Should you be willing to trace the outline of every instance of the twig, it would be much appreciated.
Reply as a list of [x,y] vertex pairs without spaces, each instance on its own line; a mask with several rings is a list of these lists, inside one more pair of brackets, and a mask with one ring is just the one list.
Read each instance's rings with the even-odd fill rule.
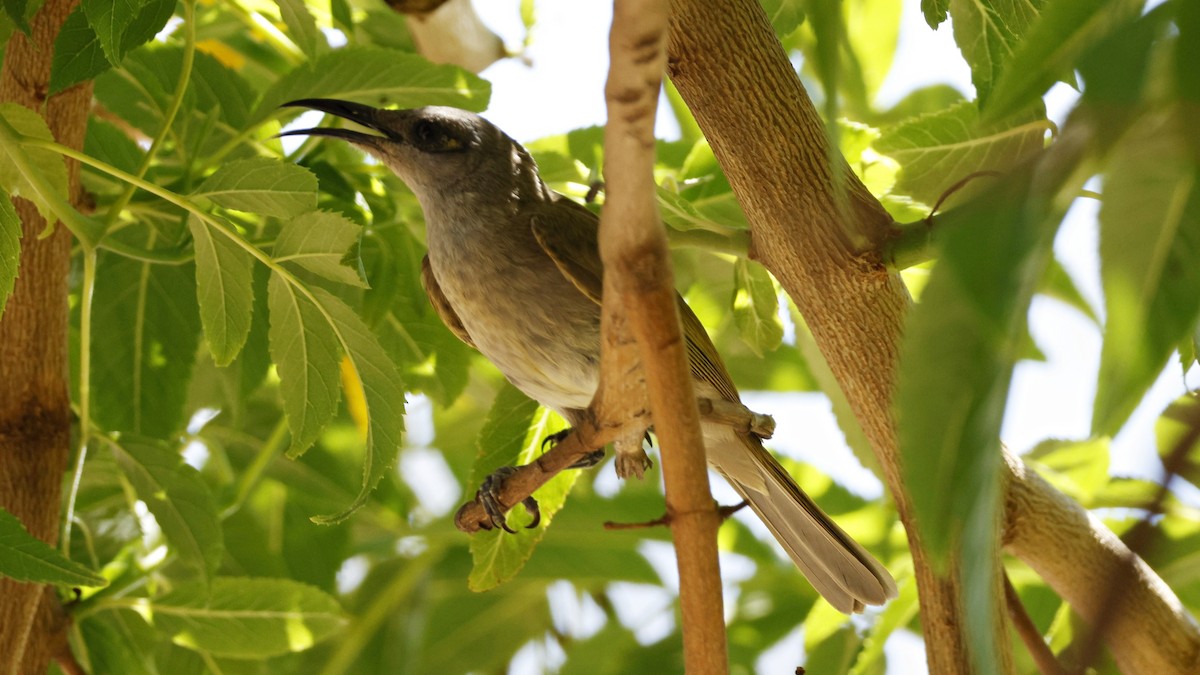
[[[670,514],[665,514],[658,518],[648,521],[633,523],[622,523],[611,521],[606,521],[603,525],[604,529],[609,530],[621,530],[646,529],[671,525]],[[743,500],[736,504],[725,506],[719,506],[717,511],[722,523],[738,511],[744,508],[748,505],[747,501]]]
[[1026,611],[1007,574],[1003,573],[1003,578],[1007,610],[1015,630],[1029,652],[1035,663],[1043,675],[1067,675],[1066,669],[1060,664]]

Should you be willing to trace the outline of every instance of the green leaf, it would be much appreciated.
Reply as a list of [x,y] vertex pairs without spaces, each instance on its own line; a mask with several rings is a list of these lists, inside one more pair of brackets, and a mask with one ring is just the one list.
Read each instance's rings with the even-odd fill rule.
[[268,288],[270,319],[269,338],[271,355],[277,367],[283,404],[292,438],[287,455],[297,457],[310,447],[336,411],[339,394],[338,365],[342,352],[336,334],[319,307],[278,273],[273,271]]
[[1200,272],[1195,263],[1200,253],[1200,176],[1181,131],[1184,120],[1178,114],[1149,116],[1129,131],[1115,146],[1104,182],[1104,199],[1100,213],[1101,272],[1107,315],[1093,416],[1093,433],[1112,435],[1122,426],[1169,359],[1177,344],[1188,334],[1200,315]]
[[51,94],[58,93],[74,85],[95,77],[110,69],[112,65],[105,56],[104,49],[95,31],[89,23],[82,7],[76,7],[65,21],[56,38],[51,70],[49,89]]
[[275,0],[280,12],[281,17],[288,29],[289,35],[293,41],[309,59],[315,58],[323,52],[328,50],[329,46],[323,34],[319,29],[314,18],[303,0]]
[[200,337],[201,325],[197,305],[196,275],[192,264],[173,266],[149,264],[102,251],[98,254],[96,287],[93,297],[93,326],[92,379],[96,421],[104,430],[134,432],[165,439],[181,428],[184,402]]
[[336,599],[314,587],[284,579],[243,578],[215,578],[210,588],[198,583],[181,585],[166,595],[146,600],[140,607],[158,629],[179,645],[215,655],[239,658],[261,658],[305,650],[339,632],[347,622]]
[[1029,453],[1021,459],[1038,470],[1040,474],[1061,491],[1084,504],[1088,503],[1109,481],[1109,441],[1105,437],[1081,441],[1046,440],[1040,443]]
[[278,262],[297,266],[332,281],[359,287],[367,287],[358,270],[357,246],[362,228],[340,214],[326,211],[312,211],[286,222],[281,229],[273,250],[274,259]]
[[[251,285],[253,259],[248,253],[222,232],[213,232],[209,226],[193,215],[188,217],[188,226],[193,238],[195,251],[198,302],[204,333],[215,363],[219,366],[229,365],[240,351],[250,330],[253,308],[253,296]],[[225,226],[232,229],[233,225],[226,220]]]
[[939,566],[957,558],[964,580],[969,630],[976,667],[989,672],[997,646],[992,640],[990,595],[997,564],[995,529],[1001,503],[999,434],[1015,361],[1019,358],[1029,303],[1049,257],[1054,231],[1062,215],[1049,197],[1059,191],[1063,175],[1039,175],[1035,190],[1031,169],[1011,175],[969,206],[945,214],[945,237],[940,257],[918,304],[908,318],[902,346],[897,396],[898,431],[905,482],[910,492],[920,532],[933,561]]
[[374,105],[391,105],[404,108],[431,105],[446,105],[477,111],[484,109],[490,96],[490,83],[456,66],[431,64],[420,56],[377,47],[349,47],[330,52],[297,68],[281,78],[264,93],[251,122],[255,125],[266,120],[285,102],[296,99],[317,97],[355,100]]
[[[541,444],[545,437],[567,427],[554,412],[542,408],[507,382],[498,394],[479,436],[477,458],[472,468],[470,484],[477,487],[488,474],[502,466],[533,462],[542,451]],[[473,562],[468,584],[472,591],[486,591],[507,582],[518,574],[543,538],[554,516],[562,507],[578,475],[576,471],[563,471],[534,493],[541,511],[541,521],[535,529],[523,529],[514,512],[509,513],[510,526],[519,531],[513,535],[498,529],[477,533],[472,537],[470,546]]]
[[80,5],[90,25],[95,32],[109,62],[114,65],[119,65],[125,56],[124,37],[126,31],[147,0],[82,0]]
[[[1024,41],[1029,41],[1025,34],[1041,10],[1044,0],[947,0],[940,0],[935,10],[939,23],[944,20],[947,3],[953,19],[954,37],[966,61],[970,65],[973,83],[980,101],[987,101],[998,79],[1008,70],[1013,51]],[[929,22],[930,10],[926,8],[926,17]],[[1075,0],[1061,0],[1068,3]]]
[[[177,152],[184,155],[176,160],[203,166],[198,160],[231,144],[237,148],[224,159],[255,155],[242,138],[247,128],[250,109],[257,94],[240,75],[202,51],[196,51],[185,99],[172,126]],[[183,51],[178,45],[153,42],[127,55],[121,69],[105,73],[96,79],[95,95],[108,110],[149,136],[155,136],[160,132],[172,100],[183,65]]]
[[[1144,0],[1058,0],[1048,3],[1016,48],[987,99],[981,94],[984,115],[990,120],[998,120],[1025,108],[1042,95],[1057,79],[1069,75],[1078,64],[1079,57],[1089,48],[1099,42],[1117,27],[1136,18],[1145,4]],[[955,14],[956,30],[959,15]]]
[[20,260],[20,239],[22,235],[22,227],[20,219],[8,194],[0,189],[0,318],[2,318],[7,301],[13,291]]
[[[1042,106],[1036,106],[1023,113],[994,124],[981,125],[975,103],[962,102],[938,112],[922,115],[884,129],[873,146],[875,150],[896,160],[902,166],[893,191],[911,196],[932,206],[957,182],[979,172],[1003,172],[1044,149],[1046,132],[1051,128]],[[948,198],[946,205],[960,203],[994,186],[994,177],[980,176]]]
[[104,587],[108,585],[108,580],[85,567],[68,559],[57,550],[29,533],[19,519],[5,509],[0,508],[0,576],[7,577],[21,582],[50,583],[62,586]]
[[315,209],[317,204],[317,179],[311,172],[300,166],[268,158],[257,158],[231,162],[220,167],[195,191],[194,196],[208,198],[220,205],[227,208],[283,218],[293,217]]
[[779,313],[779,302],[774,280],[765,268],[744,258],[738,258],[734,265],[734,294],[732,300],[733,316],[741,337],[754,353],[760,356],[765,352],[772,351],[780,346],[783,336],[783,328]]
[[1038,293],[1060,301],[1076,309],[1098,326],[1101,322],[1091,305],[1083,296],[1074,280],[1057,259],[1053,257],[1039,286]]
[[4,0],[2,7],[8,18],[15,23],[18,28],[28,36],[31,30],[26,15],[28,8],[28,0]]
[[803,3],[796,0],[761,0],[761,4],[770,21],[777,36],[784,38],[796,30],[804,21]]
[[205,583],[210,582],[221,561],[224,549],[221,524],[212,494],[198,472],[183,461],[179,454],[160,442],[127,435],[109,444],[119,465],[140,499],[154,517],[165,537],[182,562],[197,571]]
[[[57,221],[49,201],[56,195],[42,195],[21,171],[13,158],[16,153],[23,153],[30,165],[62,200],[67,198],[67,171],[61,155],[49,150],[24,146],[12,147],[0,142],[0,190],[5,190],[13,196],[23,197],[33,202],[42,216],[50,223]],[[27,137],[54,142],[53,137],[43,118],[34,111],[15,103],[1,103],[0,116],[20,134]]]
[[404,424],[405,387],[393,363],[382,348],[377,338],[357,314],[341,300],[320,288],[313,288],[314,295],[333,323],[342,347],[348,359],[352,373],[344,375],[347,380],[351,374],[357,379],[366,408],[367,434],[362,486],[354,502],[339,513],[314,517],[312,521],[322,524],[332,524],[343,521],[364,504],[370,492],[395,462],[401,447]]
[[[1156,422],[1155,431],[1159,456],[1165,460],[1177,451],[1177,446],[1184,441],[1200,424],[1200,400],[1195,393],[1188,393],[1172,402]],[[1195,485],[1200,485],[1200,443],[1194,443],[1185,452],[1182,463],[1178,467],[1178,474]]]
[[911,579],[899,582],[899,596],[891,601],[887,605],[879,614],[879,618],[869,630],[863,641],[863,647],[850,670],[850,675],[868,675],[872,673],[881,673],[886,671],[886,658],[884,652],[884,647],[889,638],[895,631],[908,625],[918,616],[919,606],[916,581]]
[[944,22],[947,18],[951,0],[921,0],[921,9],[927,24],[931,28],[936,30],[940,24]]

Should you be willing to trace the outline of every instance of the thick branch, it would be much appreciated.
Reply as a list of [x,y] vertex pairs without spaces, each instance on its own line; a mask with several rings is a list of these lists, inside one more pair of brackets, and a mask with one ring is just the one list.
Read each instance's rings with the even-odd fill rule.
[[[1005,459],[1010,475],[1006,496],[1007,526],[1003,539],[1006,549],[1026,563],[1053,587],[1092,626],[1104,621],[1104,639],[1123,673],[1192,673],[1200,671],[1200,632],[1171,590],[1141,559],[1132,555],[1124,543],[1073,500],[1053,488],[1015,456],[1005,450]],[[1125,579],[1120,606],[1116,611],[1106,603],[1108,587],[1116,579]]]
[[610,69],[606,89],[608,116],[605,134],[606,204],[601,221],[600,248],[605,267],[605,305],[616,303],[624,309],[642,361],[657,436],[660,441],[667,505],[678,563],[686,671],[690,673],[727,673],[727,661],[716,535],[720,520],[709,488],[705,452],[686,347],[681,327],[666,234],[657,210],[653,169],[655,160],[654,117],[666,60],[665,39],[670,3],[666,0],[616,0],[610,43]]
[[[57,541],[61,478],[67,464],[70,424],[67,370],[67,281],[71,240],[69,232],[61,226],[48,239],[37,238],[46,225],[30,201],[16,200],[23,231],[18,279],[0,322],[0,414],[0,504],[19,518],[32,534],[48,542]],[[70,0],[47,0],[32,20],[30,37],[14,31],[6,48],[0,80],[0,102],[16,102],[44,115],[57,141],[77,149],[82,146],[91,87],[83,84],[47,100],[53,46],[60,27],[75,3]],[[34,618],[53,614],[44,605],[54,598],[39,585],[17,583],[5,578],[0,579],[0,672],[45,672],[56,646],[51,622]],[[68,161],[70,194],[75,205],[80,203],[79,164]]]
[[[962,621],[962,594],[954,566],[948,579],[934,574],[923,553],[901,476],[891,401],[901,331],[910,300],[899,276],[887,272],[878,260],[856,255],[856,251],[874,249],[886,239],[891,219],[840,159],[831,164],[825,128],[757,2],[753,0],[675,0],[670,39],[670,75],[706,135],[752,225],[751,255],[773,272],[798,306],[874,449],[909,536],[918,583],[927,651],[931,672],[969,672],[970,664]],[[998,592],[994,610],[997,644],[1009,644]],[[1000,663],[999,672],[1011,670],[1009,663]]]

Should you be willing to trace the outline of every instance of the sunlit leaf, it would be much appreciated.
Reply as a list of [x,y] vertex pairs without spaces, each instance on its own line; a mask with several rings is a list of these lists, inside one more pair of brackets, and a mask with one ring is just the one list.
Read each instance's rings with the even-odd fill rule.
[[[502,466],[526,464],[534,460],[542,452],[542,439],[567,426],[556,414],[540,407],[512,385],[506,384],[497,397],[480,434],[478,445],[479,453],[473,466],[470,482],[477,487],[488,474]],[[509,513],[510,527],[518,531],[519,535],[512,535],[498,528],[474,534],[471,541],[471,551],[474,564],[468,582],[473,591],[485,591],[508,581],[518,574],[544,536],[555,514],[561,509],[578,474],[574,471],[563,471],[534,493],[541,511],[541,520],[538,526],[530,530],[522,529],[526,523],[515,510]]]
[[995,176],[977,175],[983,172],[1003,172],[1042,150],[1047,132],[1051,127],[1043,107],[1038,106],[996,124],[981,125],[976,105],[971,102],[962,102],[942,111],[923,115],[886,128],[874,145],[875,150],[896,160],[901,166],[894,190],[930,205],[937,203],[959,181],[970,179],[970,183],[947,198],[946,205],[957,204],[994,186]]
[[290,36],[297,46],[311,59],[328,49],[328,43],[318,27],[314,18],[303,0],[274,0],[279,8],[281,17],[286,25]]
[[357,245],[361,230],[359,226],[339,214],[322,211],[312,211],[290,220],[284,224],[276,241],[272,256],[278,262],[297,266],[336,282],[361,287],[366,285],[358,271]]
[[79,586],[100,587],[108,585],[107,580],[81,565],[68,559],[57,550],[29,533],[19,519],[5,509],[0,508],[0,577],[7,577],[21,582],[50,583],[62,586]]
[[[53,151],[19,145],[14,148],[0,142],[0,189],[7,191],[10,195],[23,197],[33,202],[42,216],[52,223],[56,220],[50,202],[56,197],[65,201],[67,194],[67,172],[61,156]],[[23,136],[49,141],[55,141],[43,118],[32,110],[16,103],[0,103],[0,117],[17,132]],[[19,168],[15,158],[19,152],[31,167],[54,194],[50,195],[41,194]]]
[[270,350],[279,374],[284,409],[292,437],[288,453],[292,457],[299,456],[311,446],[336,411],[340,390],[338,366],[342,351],[335,332],[325,315],[313,301],[276,272],[269,281]]
[[287,579],[241,578],[217,578],[209,588],[201,584],[183,584],[163,596],[148,599],[140,606],[156,627],[179,645],[221,656],[240,658],[260,658],[308,649],[339,632],[347,621],[335,599],[318,589]]
[[[214,231],[212,227],[192,215],[188,220],[189,229],[192,233],[196,255],[197,288],[200,314],[207,342],[218,367],[228,365],[239,353],[250,330],[253,307],[251,280],[253,260],[247,252],[223,233]],[[226,221],[226,227],[232,228],[232,224]]]
[[234,161],[223,165],[199,186],[193,196],[208,198],[227,208],[284,218],[293,217],[317,207],[317,179],[311,172],[297,165],[267,158]]
[[953,19],[954,36],[965,60],[971,68],[972,78],[979,100],[987,101],[1001,74],[1008,69],[1014,51],[1025,37],[1027,31],[1041,11],[1043,0],[1016,1],[1006,0],[936,0],[923,0],[922,7],[931,26],[937,25],[930,20],[932,13],[940,23],[945,18],[947,6]]
[[448,105],[471,110],[481,110],[486,106],[490,93],[490,84],[465,70],[452,65],[435,65],[416,55],[377,47],[350,47],[332,51],[300,66],[283,77],[264,93],[251,122],[260,123],[273,114],[280,105],[291,100],[316,97],[354,100],[375,105],[391,105],[404,108],[431,105]]
[[404,384],[395,367],[376,337],[358,315],[340,299],[321,289],[313,288],[313,295],[332,323],[343,352],[349,359],[352,373],[357,379],[366,408],[367,424],[366,452],[363,465],[361,489],[354,502],[338,513],[313,517],[314,523],[331,524],[342,521],[365,503],[370,492],[395,462],[401,446],[404,427]]
[[778,348],[783,338],[783,327],[779,315],[779,305],[775,282],[765,268],[740,257],[734,264],[734,295],[732,301],[733,316],[743,340],[758,355]]
[[[1181,450],[1179,446],[1193,436],[1200,427],[1200,401],[1195,394],[1186,394],[1173,402],[1157,421],[1155,430],[1159,455],[1165,461],[1173,457],[1179,457],[1180,463],[1175,467],[1179,475],[1196,485],[1200,485],[1200,442],[1195,442]],[[1175,455],[1181,451],[1183,455]]]

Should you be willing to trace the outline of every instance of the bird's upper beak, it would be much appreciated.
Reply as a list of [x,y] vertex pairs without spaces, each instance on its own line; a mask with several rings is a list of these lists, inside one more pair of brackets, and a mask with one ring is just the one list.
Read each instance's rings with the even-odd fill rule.
[[300,107],[316,110],[345,119],[372,130],[380,132],[380,136],[342,128],[324,127],[290,130],[278,134],[279,137],[300,135],[315,136],[323,136],[343,139],[357,144],[375,146],[384,138],[396,141],[403,140],[381,124],[380,114],[381,110],[365,105],[342,100],[313,98],[297,100],[285,103],[280,107]]

